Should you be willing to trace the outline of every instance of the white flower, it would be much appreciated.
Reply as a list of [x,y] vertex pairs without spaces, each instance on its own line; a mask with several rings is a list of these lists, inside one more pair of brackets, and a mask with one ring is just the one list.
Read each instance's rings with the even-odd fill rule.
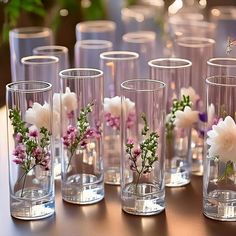
[[174,123],[175,126],[179,128],[188,128],[192,126],[192,124],[198,121],[198,111],[192,111],[192,109],[188,106],[187,105],[184,109],[184,111],[179,111],[179,110],[175,112],[176,117]]
[[199,98],[199,96],[192,87],[187,87],[189,88],[181,88],[180,95],[182,100],[183,95],[185,96],[189,96],[190,98],[190,100],[194,106],[196,102]]
[[64,94],[62,94],[62,105],[65,109],[67,113],[71,113],[69,112],[73,111],[77,109],[77,97],[75,93],[70,91],[70,88],[68,87],[66,87],[66,90]]
[[[117,96],[116,96],[112,98],[104,98],[104,111],[107,112],[111,113],[112,116],[116,117],[120,117],[121,113],[121,97]],[[135,105],[135,103],[131,102],[132,101],[128,98],[125,98],[124,100],[124,104],[123,108],[127,115],[128,114],[134,109]]]
[[226,162],[230,160],[235,160],[236,158],[236,125],[234,120],[229,116],[227,116],[224,120],[220,120],[217,125],[213,125],[211,130],[207,132],[208,137],[206,141],[207,143],[210,147],[208,151],[209,153],[210,158],[213,157],[218,156],[221,160]]
[[40,104],[36,102],[34,102],[32,108],[27,109],[25,116],[25,120],[26,122],[34,125],[39,129],[43,127],[44,127],[49,130],[50,130],[50,116],[51,110],[49,104],[45,102],[45,103],[43,106]]

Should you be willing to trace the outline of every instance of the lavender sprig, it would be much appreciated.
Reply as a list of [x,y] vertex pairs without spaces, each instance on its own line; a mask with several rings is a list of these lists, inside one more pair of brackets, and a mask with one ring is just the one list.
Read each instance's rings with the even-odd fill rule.
[[21,192],[21,197],[23,197],[24,190],[26,179],[27,174],[33,169],[37,166],[41,166],[45,171],[49,171],[50,155],[51,155],[49,149],[50,141],[50,137],[51,133],[47,129],[42,126],[39,132],[36,127],[30,130],[25,124],[21,118],[19,109],[11,109],[10,112],[9,117],[14,130],[14,136],[17,144],[13,152],[15,159],[12,161],[21,166],[24,171],[23,175],[17,180],[18,184],[23,178],[23,184]]
[[76,127],[69,125],[67,129],[66,135],[63,136],[63,143],[70,153],[70,156],[68,164],[66,170],[67,172],[73,157],[75,153],[78,148],[79,147],[83,149],[87,146],[88,139],[93,138],[100,137],[100,132],[98,129],[90,128],[89,122],[88,119],[88,114],[92,112],[92,108],[95,104],[93,102],[88,104],[85,108],[81,109],[77,122]]
[[170,114],[170,116],[165,125],[166,131],[166,136],[167,140],[171,141],[172,140],[173,130],[175,127],[174,122],[176,118],[176,111],[184,111],[185,107],[189,106],[190,107],[192,106],[192,102],[190,101],[190,97],[188,96],[183,95],[183,98],[180,100],[174,100],[173,103],[171,110],[169,114]]
[[[156,153],[157,152],[158,144],[158,140],[159,136],[158,136],[157,132],[153,132],[149,133],[150,128],[148,126],[146,117],[143,113],[141,117],[144,123],[144,127],[141,131],[142,136],[147,139],[145,139],[140,143],[138,148],[134,148],[134,142],[132,139],[128,139],[127,143],[126,144],[126,152],[129,156],[129,159],[131,163],[130,165],[130,169],[136,172],[137,172],[138,175],[135,187],[137,193],[137,187],[141,176],[144,174],[150,173],[152,171],[154,162],[158,160],[158,157]],[[137,162],[140,157],[141,159],[141,166],[139,166]]]

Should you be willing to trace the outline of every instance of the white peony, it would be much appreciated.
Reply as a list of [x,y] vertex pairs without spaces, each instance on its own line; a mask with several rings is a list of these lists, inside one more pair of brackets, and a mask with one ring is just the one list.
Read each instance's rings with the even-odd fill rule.
[[179,128],[188,128],[192,126],[192,124],[198,121],[198,111],[192,111],[192,109],[188,106],[187,105],[184,109],[184,111],[179,111],[179,110],[175,112],[176,117],[174,123],[175,126]]
[[75,93],[70,91],[70,88],[68,87],[66,87],[66,90],[64,94],[62,94],[62,105],[64,109],[65,109],[67,113],[69,113],[77,109],[78,104],[77,103],[77,97]]
[[211,130],[207,132],[208,137],[206,141],[207,143],[210,147],[208,151],[210,158],[218,156],[221,160],[226,162],[230,160],[236,160],[236,125],[234,120],[229,116],[227,116],[224,120],[220,120],[217,125],[213,125]]
[[[104,98],[104,111],[110,113],[111,113],[112,116],[116,117],[120,117],[121,113],[121,97],[117,96],[116,96],[112,98]],[[134,111],[135,104],[129,98],[125,98],[124,101],[124,109],[126,113],[127,114],[129,114],[133,109]]]
[[183,95],[185,96],[189,96],[190,98],[190,100],[194,106],[196,102],[199,98],[199,96],[192,87],[187,87],[189,88],[181,88],[180,95],[182,100]]
[[43,106],[40,104],[36,102],[34,102],[32,108],[27,109],[25,116],[25,120],[26,122],[34,125],[39,129],[43,127],[44,127],[49,130],[50,130],[50,121],[51,109],[48,103],[45,102]]

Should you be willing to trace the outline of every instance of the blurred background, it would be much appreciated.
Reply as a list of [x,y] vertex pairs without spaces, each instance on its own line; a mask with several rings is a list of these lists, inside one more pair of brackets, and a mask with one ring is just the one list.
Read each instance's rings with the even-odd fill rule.
[[[9,30],[16,27],[37,26],[46,26],[52,28],[54,35],[55,44],[65,46],[69,49],[70,63],[73,68],[74,62],[74,47],[76,40],[75,30],[76,24],[82,21],[93,20],[98,20],[107,19],[117,22],[117,39],[121,40],[122,35],[127,32],[129,27],[125,21],[126,15],[130,6],[135,5],[148,5],[152,7],[158,31],[158,37],[165,39],[168,28],[167,22],[170,17],[181,12],[186,12],[192,14],[199,13],[204,16],[204,20],[210,21],[214,21],[215,17],[219,17],[220,13],[215,7],[220,6],[232,6],[230,9],[236,11],[236,0],[0,0],[0,94],[0,105],[5,105],[5,85],[11,81],[10,63],[9,36]],[[166,55],[162,51],[159,56]],[[234,16],[236,20],[236,15],[234,11]]]

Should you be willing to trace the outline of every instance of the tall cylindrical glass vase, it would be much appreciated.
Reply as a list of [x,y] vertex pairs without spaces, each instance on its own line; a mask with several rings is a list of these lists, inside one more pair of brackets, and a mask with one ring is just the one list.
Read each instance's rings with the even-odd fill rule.
[[[164,158],[165,147],[164,143],[164,124],[166,105],[166,85],[159,81],[144,79],[127,80],[121,84],[122,96],[121,103],[122,107],[121,132],[121,138],[122,142],[121,149],[122,156],[121,161],[121,191],[122,209],[128,213],[138,215],[151,215],[160,213],[165,209]],[[132,122],[129,121],[130,114],[132,114]]]
[[235,104],[236,96],[236,77],[232,76],[219,75],[210,77],[206,78],[207,90],[207,117],[208,115],[206,140],[204,166],[203,191],[203,211],[206,216],[212,219],[223,221],[236,221],[236,151],[236,102]]
[[20,81],[6,85],[6,100],[7,107],[8,141],[9,173],[10,205],[10,211],[12,216],[19,219],[32,220],[44,218],[53,214],[55,210],[54,193],[53,162],[53,151],[52,126],[52,87],[50,83],[35,81]]
[[104,195],[103,166],[102,141],[102,137],[101,133],[102,129],[103,93],[103,72],[95,69],[79,68],[65,70],[60,72],[61,82],[61,110],[62,156],[62,198],[66,201],[75,204],[91,204],[99,201],[103,199]]

